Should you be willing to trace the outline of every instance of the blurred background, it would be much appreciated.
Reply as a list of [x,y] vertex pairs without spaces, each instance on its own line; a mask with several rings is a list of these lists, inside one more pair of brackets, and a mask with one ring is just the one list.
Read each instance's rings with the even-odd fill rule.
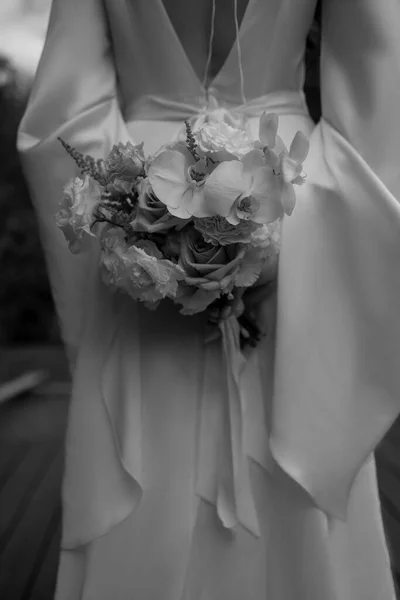
[[21,170],[15,146],[17,126],[22,115],[40,56],[46,31],[51,0],[0,0],[0,204],[2,217],[0,221],[0,345],[57,343],[60,337],[55,317],[35,218]]
[[[16,150],[16,133],[29,95],[44,42],[51,4],[51,0],[0,0],[0,300],[0,599],[5,600],[49,600],[53,597],[60,535],[60,489],[63,461],[63,444],[70,389],[70,379],[52,299],[37,223]],[[377,464],[383,514],[396,582],[400,582],[400,425],[395,424],[377,451]],[[306,60],[306,97],[312,117],[317,121],[320,115],[319,70],[320,38],[320,10],[319,5],[307,43]]]

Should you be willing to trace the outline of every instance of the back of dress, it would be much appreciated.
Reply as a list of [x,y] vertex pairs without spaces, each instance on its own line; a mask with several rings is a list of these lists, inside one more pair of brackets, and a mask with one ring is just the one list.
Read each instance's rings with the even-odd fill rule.
[[[397,265],[400,258],[399,181],[396,160],[400,136],[396,22],[400,16],[397,0],[385,0],[378,9],[372,0],[325,0],[324,7],[322,75],[323,118],[314,130],[302,94],[305,41],[315,7],[315,0],[251,0],[238,11],[238,37],[219,68],[204,82],[191,62],[163,1],[119,0],[54,0],[48,35],[37,78],[19,133],[19,147],[39,219],[63,333],[74,364],[74,387],[69,420],[63,496],[63,541],[57,599],[124,599],[291,600],[393,600],[394,594],[380,516],[372,451],[399,411],[400,374],[398,369],[400,280]],[[116,141],[144,142],[149,153],[180,134],[185,117],[198,123],[221,107],[243,117],[255,135],[259,115],[265,110],[280,115],[280,134],[289,140],[298,128],[311,134],[311,152],[305,167],[308,177],[293,215],[284,223],[277,303],[272,298],[261,314],[277,335],[266,339],[254,354],[243,380],[246,405],[239,410],[228,403],[219,343],[205,345],[203,318],[180,316],[173,307],[161,306],[154,314],[122,296],[113,296],[98,278],[96,245],[85,255],[71,256],[53,220],[62,187],[75,170],[56,139],[61,137],[83,152],[103,157]],[[196,22],[189,21],[188,30],[196,31]]]
[[[276,91],[300,93],[303,86],[303,62],[306,37],[311,24],[315,7],[315,0],[301,3],[257,0],[250,0],[243,4],[238,20],[239,37],[236,42],[234,23],[235,17],[234,2],[226,3],[227,9],[222,8],[216,3],[214,35],[214,47],[218,47],[217,31],[228,26],[231,34],[224,44],[216,67],[205,73],[207,52],[196,71],[189,58],[191,45],[187,42],[187,50],[179,38],[176,29],[179,23],[173,23],[161,0],[146,4],[132,1],[124,3],[107,2],[107,9],[125,120],[182,120],[188,113],[195,114],[208,107],[211,99],[215,99],[219,105],[231,107],[244,104],[243,93],[248,105]],[[198,27],[194,20],[185,24],[187,40],[193,37]],[[240,66],[243,70],[244,86],[241,90]]]

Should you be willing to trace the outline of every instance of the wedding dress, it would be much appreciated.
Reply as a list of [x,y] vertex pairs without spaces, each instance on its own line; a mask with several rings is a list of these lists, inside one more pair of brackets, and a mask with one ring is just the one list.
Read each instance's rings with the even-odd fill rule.
[[[47,39],[29,104],[20,127],[18,144],[39,220],[66,347],[76,359],[66,447],[62,546],[56,600],[383,600],[395,599],[378,498],[373,450],[400,411],[400,204],[400,97],[399,40],[400,6],[397,0],[326,0],[323,4],[322,87],[323,118],[314,128],[302,95],[305,40],[312,21],[316,0],[249,0],[239,27],[238,41],[206,89],[192,65],[161,0],[54,0]],[[219,341],[205,345],[204,318],[180,316],[176,308],[165,303],[154,313],[122,296],[113,296],[98,279],[96,250],[73,257],[53,219],[64,184],[77,170],[58,142],[59,136],[82,152],[103,157],[116,141],[144,142],[148,152],[178,137],[185,117],[196,120],[220,106],[245,115],[255,136],[259,115],[265,110],[279,114],[281,136],[289,143],[298,128],[311,136],[311,151],[305,164],[307,183],[300,189],[294,214],[285,220],[276,309],[272,298],[262,309],[269,333],[250,360],[243,379],[243,406],[234,406],[227,397]],[[194,32],[196,21],[186,25]]]

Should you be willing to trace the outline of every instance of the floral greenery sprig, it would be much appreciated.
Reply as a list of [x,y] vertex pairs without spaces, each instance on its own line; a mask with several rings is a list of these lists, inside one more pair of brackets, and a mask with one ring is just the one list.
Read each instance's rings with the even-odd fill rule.
[[105,162],[101,159],[95,160],[91,155],[84,155],[71,146],[60,137],[56,138],[59,140],[63,147],[75,162],[83,175],[88,175],[97,181],[100,185],[105,186],[107,185],[108,181],[105,169]]
[[119,207],[113,207],[105,203],[100,203],[93,212],[93,222],[91,226],[91,230],[98,223],[107,223],[113,226],[122,228],[128,235],[132,234],[133,230],[131,226],[132,214],[119,209]]
[[113,195],[113,193],[106,189],[102,192],[101,197],[101,201],[103,205],[111,209],[117,210],[130,215],[134,211],[138,201],[138,194],[136,190],[132,190],[129,194],[122,195],[122,194],[117,195]]
[[135,216],[137,211],[138,196],[136,191],[128,195],[121,195],[115,196],[107,190],[103,190],[101,197],[101,201],[95,209],[93,213],[93,219],[92,229],[96,223],[106,223],[124,229],[126,233],[130,235],[133,231],[131,223]]
[[190,153],[191,153],[196,162],[197,160],[198,162],[199,158],[197,152],[197,143],[193,133],[192,128],[190,124],[188,119],[185,120],[186,134],[186,144]]

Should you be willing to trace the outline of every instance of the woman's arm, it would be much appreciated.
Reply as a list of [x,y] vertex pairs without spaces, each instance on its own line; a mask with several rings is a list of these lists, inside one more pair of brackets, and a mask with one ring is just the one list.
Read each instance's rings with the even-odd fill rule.
[[95,252],[74,256],[70,254],[62,234],[56,227],[54,217],[63,188],[69,178],[78,174],[75,165],[62,148],[57,138],[61,137],[81,152],[100,157],[105,155],[115,141],[127,141],[128,134],[118,106],[116,80],[112,52],[102,0],[53,0],[46,41],[27,108],[19,128],[18,147],[33,202],[37,213],[51,281],[64,339],[71,356],[76,355],[82,334],[89,297],[86,292],[89,272],[96,258]]

